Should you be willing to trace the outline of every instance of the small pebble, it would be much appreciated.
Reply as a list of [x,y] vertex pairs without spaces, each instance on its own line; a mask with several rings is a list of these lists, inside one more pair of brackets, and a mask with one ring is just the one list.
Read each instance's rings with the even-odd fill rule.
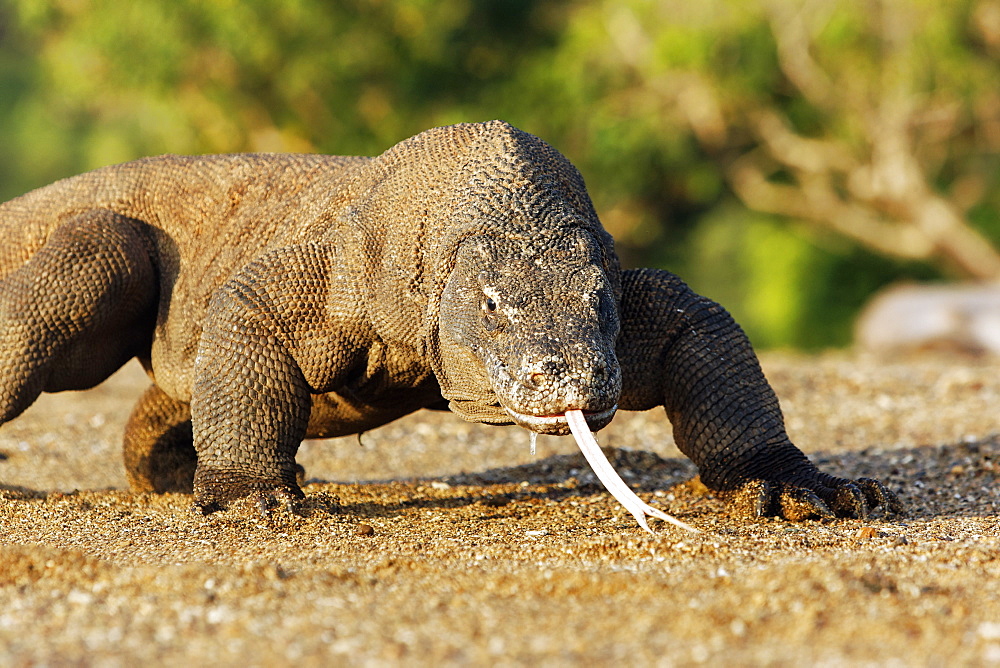
[[878,530],[873,527],[866,527],[868,526],[859,528],[854,537],[854,539],[859,541],[864,540],[869,540],[878,536],[879,534]]
[[359,524],[355,529],[355,534],[359,536],[371,536],[375,534],[375,530],[371,525],[365,524]]

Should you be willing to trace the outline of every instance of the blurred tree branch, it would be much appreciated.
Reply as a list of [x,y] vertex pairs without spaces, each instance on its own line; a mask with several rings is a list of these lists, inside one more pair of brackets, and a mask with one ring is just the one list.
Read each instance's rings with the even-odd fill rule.
[[929,261],[942,260],[963,277],[978,279],[1000,279],[1000,252],[966,220],[957,204],[931,187],[926,166],[921,158],[920,136],[915,131],[923,119],[935,117],[939,126],[933,136],[923,136],[925,142],[946,142],[963,130],[957,114],[936,108],[940,103],[913,90],[909,27],[913,20],[904,4],[883,0],[871,3],[876,12],[882,75],[865,81],[860,76],[852,82],[835,79],[813,58],[814,36],[828,17],[830,3],[808,2],[796,7],[790,3],[772,3],[771,23],[781,70],[800,95],[826,117],[859,119],[860,140],[851,141],[831,134],[819,139],[801,135],[776,107],[762,107],[744,117],[758,146],[736,159],[726,173],[735,192],[750,208],[802,220],[838,232],[878,252],[900,258]]

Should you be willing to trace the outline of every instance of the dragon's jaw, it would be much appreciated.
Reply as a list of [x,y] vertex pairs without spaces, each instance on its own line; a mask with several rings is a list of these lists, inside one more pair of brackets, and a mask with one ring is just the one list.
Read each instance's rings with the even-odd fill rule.
[[[570,427],[565,413],[544,416],[525,414],[505,407],[506,412],[513,418],[516,423],[534,433],[539,433],[555,435],[564,435],[570,433]],[[618,408],[617,404],[602,411],[578,411],[584,416],[588,429],[597,430],[602,428],[608,424],[614,416]]]

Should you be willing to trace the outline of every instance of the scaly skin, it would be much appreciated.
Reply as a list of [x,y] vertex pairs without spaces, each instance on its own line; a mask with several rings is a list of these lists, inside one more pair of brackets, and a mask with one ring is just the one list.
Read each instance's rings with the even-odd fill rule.
[[302,438],[350,434],[373,428],[421,408],[449,407],[466,420],[522,426],[540,433],[568,433],[564,412],[580,408],[593,430],[606,426],[617,410],[667,409],[680,448],[698,464],[703,482],[748,515],[865,517],[872,506],[899,511],[897,498],[876,481],[836,479],[817,470],[787,438],[776,400],[742,331],[721,307],[692,293],[679,279],[664,271],[621,271],[610,236],[603,230],[576,169],[549,145],[500,121],[433,129],[402,142],[375,159],[306,155],[162,156],[109,167],[55,183],[0,206],[0,422],[15,418],[42,392],[91,387],[138,356],[155,384],[139,401],[128,423],[124,452],[130,483],[138,491],[194,490],[197,505],[210,512],[241,496],[301,497],[294,457]]

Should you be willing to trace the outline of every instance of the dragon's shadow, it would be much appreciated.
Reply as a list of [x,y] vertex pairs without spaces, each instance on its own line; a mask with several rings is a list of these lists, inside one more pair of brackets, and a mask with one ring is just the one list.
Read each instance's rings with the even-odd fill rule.
[[[832,474],[850,478],[870,477],[880,479],[898,494],[905,506],[908,518],[1000,516],[1000,433],[980,440],[940,445],[930,445],[893,449],[871,448],[857,451],[833,453],[821,451],[808,453],[812,460],[822,469]],[[507,491],[492,496],[467,495],[438,498],[420,498],[384,506],[378,514],[395,515],[410,507],[455,507],[477,503],[498,506],[517,498],[540,498],[552,500],[591,495],[605,491],[582,456],[577,453],[551,456],[525,465],[495,468],[479,472],[406,480],[420,484],[442,482],[455,487],[495,486],[523,482],[528,484],[513,492]],[[697,476],[697,468],[687,459],[662,457],[652,452],[619,448],[605,448],[606,455],[623,478],[635,491],[647,493],[674,488]],[[401,481],[373,480],[357,484],[382,484]],[[359,504],[358,510],[371,514],[370,504]],[[341,507],[341,511],[352,512],[349,504]],[[314,483],[330,482],[312,479]]]

